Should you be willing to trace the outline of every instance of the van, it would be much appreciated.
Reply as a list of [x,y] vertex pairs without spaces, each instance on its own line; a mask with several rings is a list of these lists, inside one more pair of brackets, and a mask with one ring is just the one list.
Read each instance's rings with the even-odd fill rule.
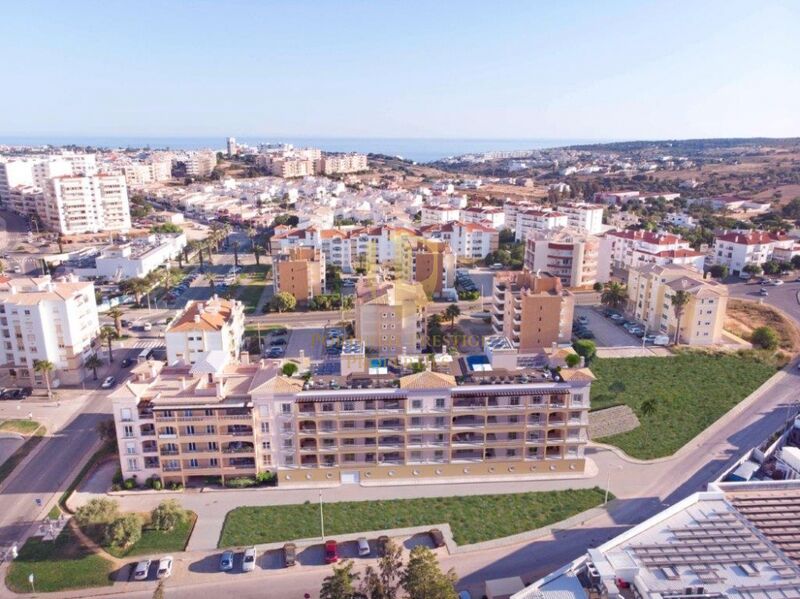
[[665,335],[655,335],[653,339],[653,345],[664,346],[668,345],[669,343],[669,336]]

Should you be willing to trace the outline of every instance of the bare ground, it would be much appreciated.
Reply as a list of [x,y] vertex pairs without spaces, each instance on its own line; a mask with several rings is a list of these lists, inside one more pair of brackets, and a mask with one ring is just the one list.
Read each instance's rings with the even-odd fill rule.
[[800,330],[791,320],[778,310],[768,305],[748,300],[736,299],[730,299],[728,303],[727,314],[724,327],[729,332],[748,340],[753,330],[762,326],[768,326],[774,329],[779,336],[781,349],[794,354],[800,352]]

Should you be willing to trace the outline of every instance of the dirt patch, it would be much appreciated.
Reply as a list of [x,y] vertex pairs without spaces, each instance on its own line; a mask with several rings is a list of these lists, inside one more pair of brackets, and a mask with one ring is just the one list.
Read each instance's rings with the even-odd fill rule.
[[640,426],[638,418],[632,409],[626,405],[621,405],[595,411],[589,413],[589,425],[588,430],[590,439],[594,439],[623,433],[634,429]]
[[741,299],[730,299],[728,303],[727,312],[724,329],[748,341],[753,330],[762,326],[769,326],[777,332],[780,340],[779,344],[781,349],[793,354],[800,352],[800,331],[794,323],[778,310],[768,305]]

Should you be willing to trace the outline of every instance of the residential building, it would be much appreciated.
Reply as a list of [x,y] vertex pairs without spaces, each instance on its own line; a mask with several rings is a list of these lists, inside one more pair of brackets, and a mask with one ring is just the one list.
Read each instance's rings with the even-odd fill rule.
[[143,162],[135,162],[121,166],[121,170],[126,179],[126,182],[129,187],[147,185],[153,183],[168,181],[172,179],[172,167],[170,158],[162,158],[158,159],[153,159]]
[[557,210],[563,214],[567,214],[567,226],[580,232],[585,232],[591,234],[600,234],[603,230],[603,218],[604,208],[593,204],[583,203],[566,203],[558,206]]
[[227,153],[229,157],[237,156],[238,152],[238,148],[236,140],[234,137],[228,137],[226,142],[227,148]]
[[66,266],[70,272],[82,277],[98,277],[115,281],[146,276],[150,273],[176,259],[188,242],[184,233],[179,234],[160,234],[132,239],[128,242],[112,244],[102,248],[95,254],[67,262]]
[[688,293],[690,298],[688,304],[684,306],[681,317],[679,342],[688,345],[710,345],[720,343],[723,339],[723,328],[726,314],[728,291],[726,286],[712,279],[704,279],[702,272],[679,265],[648,265],[629,269],[627,283],[629,311],[635,319],[644,322],[649,332],[668,335],[673,340],[679,322],[671,301],[675,293],[682,290]]
[[43,209],[44,195],[43,191],[40,187],[31,185],[19,185],[11,188],[6,197],[5,201],[7,208],[19,214],[28,215],[36,215]]
[[46,188],[49,181],[52,177],[71,176],[94,176],[98,172],[95,155],[65,152],[60,154],[48,155],[39,155],[16,158],[0,158],[0,200],[7,201],[13,188],[20,186]]
[[0,160],[0,200],[4,202],[8,202],[11,190],[17,187],[33,187],[35,183],[33,175],[32,159],[15,159],[2,157]]
[[636,191],[618,191],[614,192],[598,192],[594,194],[593,199],[594,203],[602,203],[611,205],[622,204],[629,200],[640,198],[640,192]]
[[371,278],[361,278],[356,287],[355,316],[355,336],[371,350],[378,352],[382,356],[390,356],[408,353],[420,353],[426,344],[426,307],[428,300],[422,283],[381,282]]
[[272,157],[266,161],[266,165],[271,175],[284,178],[291,178],[311,176],[315,174],[315,162],[311,159],[296,157]]
[[515,233],[516,231],[518,213],[528,210],[544,210],[544,205],[527,202],[506,201],[503,206],[504,216],[504,227]]
[[490,206],[473,206],[461,210],[458,220],[468,223],[481,223],[486,224],[498,230],[505,228],[505,215],[502,207]]
[[535,231],[549,230],[566,227],[568,223],[568,216],[563,213],[550,210],[538,210],[533,209],[521,211],[517,214],[516,219],[515,240],[524,242],[528,235]]
[[745,232],[728,232],[718,235],[715,239],[712,251],[713,263],[727,266],[731,274],[738,275],[743,272],[746,265],[755,265],[760,266],[771,259],[777,247],[782,249],[791,248],[796,241],[784,235],[762,231],[749,231]]
[[198,177],[202,178],[210,176],[217,164],[217,160],[216,153],[211,150],[198,151],[188,152],[185,157],[181,160],[185,166],[185,172],[188,177]]
[[513,595],[511,599],[585,599],[597,598],[620,599],[631,597],[651,599],[739,599],[800,597],[800,554],[791,539],[800,533],[800,513],[797,506],[800,501],[800,484],[794,482],[769,482],[759,485],[711,484],[707,491],[692,494],[610,540],[587,550],[586,554]]
[[[281,375],[277,363],[216,365],[210,361],[170,366],[151,360],[134,367],[132,377],[111,394],[123,478],[135,478],[141,483],[155,476],[165,484],[201,482],[214,475],[224,479],[270,472],[277,474],[280,485],[326,486],[369,481],[396,485],[398,480],[486,480],[496,477],[574,476],[584,471],[591,375],[589,369],[568,369],[564,377],[545,378],[540,370],[463,370],[459,361],[442,370],[413,373],[399,366],[400,374],[378,374],[365,364],[363,343],[347,341],[341,359],[345,376],[315,376],[311,381]],[[360,368],[346,368],[350,344]]]
[[7,279],[0,283],[0,330],[3,346],[2,372],[17,384],[41,386],[45,384],[43,375],[34,371],[36,361],[50,361],[54,366],[54,371],[49,374],[51,385],[56,387],[62,384],[79,384],[86,375],[84,367],[85,361],[93,353],[92,344],[99,330],[99,323],[93,282],[80,282],[73,276],[58,281],[47,276],[39,278],[21,278]]
[[532,273],[528,271],[502,273],[495,275],[492,299],[492,316],[491,320],[494,333],[506,336],[520,353],[539,352],[555,343],[569,343],[574,311],[574,295],[563,288],[561,279],[546,273]]
[[315,174],[322,175],[344,174],[362,172],[368,170],[367,158],[366,154],[352,153],[344,154],[326,154],[317,160],[315,166]]
[[324,293],[326,288],[326,255],[321,250],[309,247],[295,247],[279,253],[273,260],[273,267],[274,289],[275,293],[286,292],[295,297],[299,304],[305,305],[315,296]]
[[455,282],[456,258],[449,244],[442,240],[433,240],[408,236],[404,240],[399,268],[400,275],[407,281],[411,283],[420,283],[428,297],[439,298],[445,289],[453,289]]
[[124,175],[109,175],[75,176],[69,175],[49,179],[43,198],[43,209],[39,214],[47,228],[65,235],[106,232],[127,232],[131,227],[131,223],[127,187]]
[[627,230],[609,231],[600,238],[599,271],[603,273],[610,272],[612,268],[627,269],[647,261],[647,256],[653,256],[665,251],[686,250],[691,251],[690,243],[677,235],[657,233],[643,230]]
[[448,205],[423,205],[421,208],[421,226],[442,225],[454,221],[458,221],[461,211],[456,207]]
[[563,286],[572,288],[589,287],[600,281],[608,281],[608,273],[598,273],[598,265],[600,241],[596,236],[569,228],[562,228],[553,230],[533,231],[527,235],[525,246],[524,268],[532,272],[547,272],[559,278]]
[[452,221],[445,224],[422,226],[420,231],[422,236],[428,239],[441,240],[446,241],[457,258],[463,258],[469,260],[480,260],[490,253],[496,251],[499,247],[499,231],[491,226],[479,223],[466,223],[459,221]]
[[244,308],[242,302],[235,300],[226,300],[215,295],[207,301],[188,301],[183,311],[172,320],[165,332],[167,363],[171,365],[178,363],[194,364],[212,357],[216,364],[223,366],[239,359],[242,340],[244,333]]

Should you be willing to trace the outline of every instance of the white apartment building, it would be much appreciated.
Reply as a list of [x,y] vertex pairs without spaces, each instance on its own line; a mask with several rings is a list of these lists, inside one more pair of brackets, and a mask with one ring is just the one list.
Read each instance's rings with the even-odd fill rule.
[[93,352],[91,344],[100,329],[93,282],[79,282],[75,277],[68,277],[62,281],[55,281],[47,276],[39,278],[15,278],[0,283],[0,332],[2,343],[2,371],[18,384],[44,386],[44,378],[33,370],[35,362],[45,360],[52,362],[55,368],[50,375],[51,386],[80,383],[86,374],[83,367],[86,360]]
[[90,154],[63,153],[55,155],[40,155],[17,158],[0,158],[0,200],[7,201],[12,190],[17,186],[46,188],[49,180],[54,177],[77,175],[93,176],[98,172],[95,154]]
[[458,220],[469,223],[485,223],[494,228],[499,230],[505,228],[505,215],[502,208],[491,206],[475,206],[461,210],[460,215]]
[[165,338],[168,364],[182,363],[193,364],[202,361],[210,361],[220,367],[239,359],[241,342],[244,334],[244,307],[241,301],[233,300],[225,300],[215,295],[205,302],[190,300],[186,305],[184,311],[173,319],[165,333]]
[[124,175],[97,175],[93,176],[63,176],[50,179],[44,193],[43,212],[39,215],[50,229],[66,235],[112,231],[123,232],[130,230],[131,225],[127,187]]
[[505,228],[507,228],[513,232],[516,232],[518,214],[526,210],[539,210],[543,209],[543,205],[526,202],[516,202],[506,201],[503,207]]
[[169,181],[172,177],[172,168],[171,159],[166,158],[144,162],[140,162],[124,165],[121,170],[125,177],[128,186],[140,186],[158,182]]
[[185,233],[178,234],[159,234],[135,239],[129,242],[109,245],[103,248],[94,256],[87,258],[83,258],[73,266],[68,263],[67,267],[75,274],[82,277],[99,277],[117,281],[132,278],[144,277],[158,268],[177,258],[187,242]]
[[[611,272],[612,268],[628,269],[633,266],[648,262],[656,262],[647,257],[656,256],[664,252],[683,250],[691,252],[690,244],[677,235],[656,233],[648,231],[636,230],[622,230],[620,231],[610,231],[601,237],[598,271],[602,273]],[[684,258],[693,259],[697,258],[688,254]],[[681,259],[677,254],[674,258]]]
[[771,259],[776,248],[787,249],[794,245],[794,240],[786,236],[762,231],[741,232],[734,232],[725,233],[716,237],[713,248],[712,255],[714,263],[727,266],[732,275],[739,275],[747,265],[762,265]]
[[216,154],[210,150],[189,152],[181,161],[185,164],[186,171],[186,175],[190,177],[206,177],[210,176],[217,164]]
[[557,210],[562,213],[567,215],[567,226],[579,232],[584,232],[595,235],[603,232],[603,224],[602,220],[603,216],[604,208],[598,205],[583,203],[567,203],[558,206]]
[[39,213],[42,209],[44,198],[43,190],[39,186],[25,185],[20,185],[12,187],[5,201],[7,208],[19,214],[28,215],[34,215]]
[[466,223],[458,221],[454,221],[444,224],[438,224],[421,227],[421,235],[427,239],[441,240],[446,241],[457,258],[462,258],[475,260],[482,259],[489,253],[497,250],[499,246],[499,232],[492,227],[479,223]]
[[609,279],[609,273],[598,273],[600,240],[596,236],[569,228],[551,230],[533,231],[527,235],[525,243],[524,267],[532,272],[547,272],[559,278],[563,286],[571,288],[588,287],[599,281],[604,282]]
[[32,159],[16,159],[0,158],[0,200],[7,202],[12,189],[19,186],[26,187],[34,187]]
[[524,241],[533,232],[538,231],[549,230],[566,227],[568,223],[568,216],[563,213],[550,210],[532,210],[523,210],[517,214],[516,220],[515,239],[518,241]]
[[423,205],[421,209],[421,222],[422,226],[433,225],[439,225],[458,220],[461,212],[458,208],[447,205]]

